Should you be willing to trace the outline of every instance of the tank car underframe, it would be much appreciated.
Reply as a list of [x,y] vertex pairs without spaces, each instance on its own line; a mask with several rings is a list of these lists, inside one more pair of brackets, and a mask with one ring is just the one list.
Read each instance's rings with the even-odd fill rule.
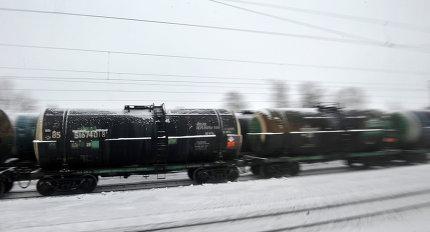
[[356,167],[357,164],[367,167],[370,166],[384,166],[391,165],[393,161],[399,161],[405,163],[426,163],[428,160],[428,154],[430,150],[420,149],[413,150],[391,149],[387,149],[383,150],[370,152],[366,152],[352,153],[348,154],[346,160],[347,164],[351,167]]
[[286,157],[266,158],[250,155],[252,154],[245,154],[242,159],[237,162],[237,166],[241,167],[246,166],[250,166],[253,174],[263,178],[279,177],[287,175],[296,176],[300,171],[300,166],[299,162],[292,159],[292,157]]
[[9,192],[12,188],[15,181],[28,181],[40,178],[41,177],[40,172],[40,168],[28,162],[17,162],[15,163],[8,163],[0,165],[0,197]]
[[14,172],[13,168],[0,168],[0,197],[4,194],[8,192],[12,189],[13,184],[13,180]]
[[57,192],[70,193],[80,192],[81,193],[89,193],[95,190],[99,176],[105,177],[110,176],[122,176],[127,177],[131,175],[136,175],[165,174],[171,172],[188,171],[189,177],[198,184],[209,183],[217,183],[237,180],[239,176],[239,172],[235,164],[231,162],[218,161],[210,163],[174,164],[165,165],[161,170],[158,165],[135,166],[131,166],[116,168],[99,168],[75,170],[64,168],[60,170],[43,170],[36,166],[27,166],[21,165],[0,167],[0,197],[11,190],[14,181],[23,181],[38,180],[36,187],[39,193],[46,196],[51,195]]
[[345,160],[350,167],[355,167],[359,165],[367,167],[370,166],[383,166],[390,165],[392,161],[399,161],[409,163],[426,163],[429,159],[430,150],[412,150],[390,149],[368,152],[344,153],[325,155],[303,156],[292,156],[270,157],[260,157],[249,153],[243,154],[242,159],[237,162],[237,166],[242,167],[247,166],[251,167],[252,173],[262,178],[278,177],[288,175],[294,176],[300,172],[300,163],[311,163],[340,160]]

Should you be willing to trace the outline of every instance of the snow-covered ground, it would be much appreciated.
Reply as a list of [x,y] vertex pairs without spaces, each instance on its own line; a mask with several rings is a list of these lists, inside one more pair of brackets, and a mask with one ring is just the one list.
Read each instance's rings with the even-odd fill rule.
[[137,231],[153,229],[162,229],[178,231],[264,231],[276,229],[306,231],[430,231],[430,164],[363,171],[324,174],[265,180],[258,180],[221,184],[213,184],[172,188],[81,195],[9,200],[0,200],[0,231]]

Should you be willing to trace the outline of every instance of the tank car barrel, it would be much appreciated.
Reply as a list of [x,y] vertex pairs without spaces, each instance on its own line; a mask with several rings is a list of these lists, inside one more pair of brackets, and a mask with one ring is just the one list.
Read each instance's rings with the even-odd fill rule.
[[[234,115],[225,110],[195,109],[171,110],[162,115],[165,119],[165,125],[160,124],[162,119],[154,115],[163,111],[157,111],[157,106],[126,106],[123,112],[88,111],[76,110],[47,109],[41,117],[37,126],[37,137],[34,142],[39,162],[43,168],[57,168],[66,162],[68,166],[77,168],[90,167],[118,167],[126,165],[149,165],[159,163],[212,162],[216,160],[233,160],[239,151],[240,146],[232,147],[227,147],[228,139],[236,139],[229,134],[234,134],[240,137]],[[167,156],[163,157],[155,155],[165,148],[167,148]],[[160,143],[159,139],[167,139],[167,146]]]
[[15,136],[11,121],[4,111],[0,110],[0,164],[4,163],[6,160],[13,157],[13,152],[14,142]]

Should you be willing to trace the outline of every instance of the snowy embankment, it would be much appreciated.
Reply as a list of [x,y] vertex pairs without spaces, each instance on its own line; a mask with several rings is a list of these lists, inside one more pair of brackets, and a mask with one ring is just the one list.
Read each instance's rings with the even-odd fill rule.
[[222,184],[109,193],[0,201],[2,212],[0,219],[0,231],[132,231],[154,229],[167,229],[189,231],[237,231],[241,230],[252,231],[260,231],[276,229],[292,229],[303,231],[429,231],[430,225],[430,165],[421,165],[375,170],[265,180],[260,180]]

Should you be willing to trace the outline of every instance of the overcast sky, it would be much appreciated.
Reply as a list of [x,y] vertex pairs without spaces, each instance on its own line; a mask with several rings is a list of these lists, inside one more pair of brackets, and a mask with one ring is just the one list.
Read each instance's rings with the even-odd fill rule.
[[[52,14],[9,11],[0,10],[0,45],[10,44],[98,50],[113,52],[78,51],[0,46],[0,78],[13,79],[16,87],[39,100],[41,107],[48,104],[69,107],[121,108],[125,104],[147,104],[165,102],[168,108],[179,106],[192,107],[221,107],[225,92],[234,90],[243,93],[251,108],[260,108],[270,106],[270,79],[284,80],[289,86],[292,104],[297,102],[299,86],[303,81],[318,81],[324,89],[325,100],[330,101],[339,88],[350,86],[362,87],[366,93],[369,108],[419,108],[429,105],[430,45],[430,0],[393,0],[351,1],[293,0],[283,1],[251,0],[247,3],[228,0],[218,0],[224,3],[244,8],[253,12],[206,0],[184,0],[72,1],[30,1],[0,0],[0,8],[25,9],[108,16],[232,28],[281,33],[273,34],[124,20]],[[147,54],[202,57],[267,62],[263,63],[253,63],[157,56]],[[258,5],[249,2],[269,3],[280,6]],[[121,54],[116,52],[137,53],[142,54]],[[34,79],[22,77],[39,77]]]

